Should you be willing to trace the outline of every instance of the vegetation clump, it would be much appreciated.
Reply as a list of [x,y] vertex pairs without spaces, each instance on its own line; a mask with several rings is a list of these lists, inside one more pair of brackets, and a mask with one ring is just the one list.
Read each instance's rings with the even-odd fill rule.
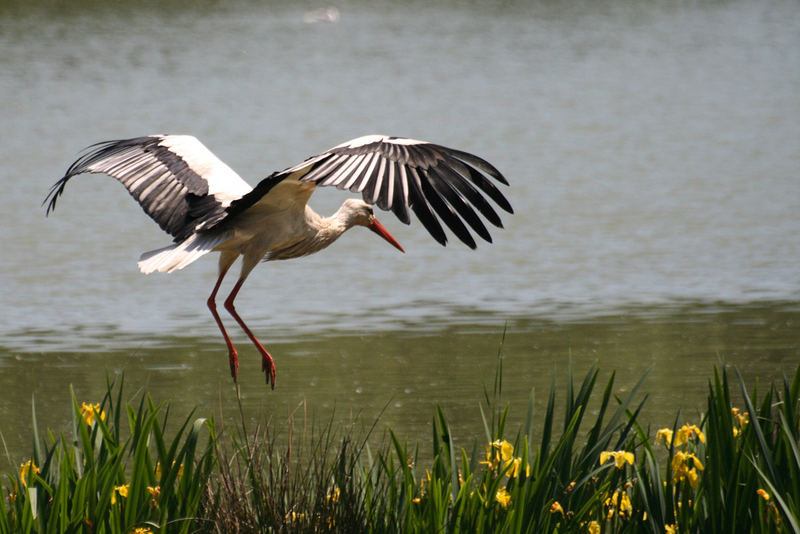
[[[445,413],[438,407],[432,420],[429,461],[419,462],[421,450],[387,429],[383,445],[373,452],[365,439],[335,431],[332,422],[296,437],[290,419],[288,440],[278,440],[268,425],[249,435],[243,426],[231,434],[216,431],[212,421],[190,415],[168,433],[169,406],[155,403],[145,394],[134,404],[123,402],[122,384],[109,383],[101,403],[79,403],[73,392],[72,436],[47,435],[46,446],[37,433],[34,411],[32,455],[3,476],[0,533],[58,533],[77,532],[135,534],[185,532],[234,533],[271,532],[569,532],[601,533],[800,532],[800,368],[779,386],[772,384],[761,397],[755,387],[750,394],[737,373],[738,389],[731,386],[728,370],[715,370],[709,385],[707,410],[700,420],[686,423],[677,416],[671,425],[653,430],[640,425],[638,418],[645,400],[637,401],[644,377],[624,399],[613,395],[613,373],[598,396],[595,392],[599,373],[594,366],[578,384],[569,371],[561,417],[557,417],[555,379],[542,416],[536,416],[532,393],[523,425],[511,432],[506,426],[510,407],[502,404],[502,356],[491,393],[486,389],[479,405],[485,433],[469,450],[455,447]],[[732,389],[740,391],[741,405],[733,405]]]

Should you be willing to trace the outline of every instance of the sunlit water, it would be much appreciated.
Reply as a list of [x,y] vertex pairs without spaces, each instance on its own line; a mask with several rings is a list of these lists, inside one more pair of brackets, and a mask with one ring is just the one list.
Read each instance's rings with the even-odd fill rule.
[[[800,362],[800,12],[796,2],[694,4],[613,2],[502,3],[498,5],[337,3],[338,22],[305,23],[316,4],[81,4],[66,8],[0,4],[0,185],[4,230],[0,235],[0,428],[13,454],[24,455],[28,442],[31,393],[43,423],[59,429],[67,417],[68,383],[86,400],[104,392],[106,374],[124,371],[132,392],[145,385],[158,400],[171,400],[183,407],[231,413],[233,401],[224,348],[204,303],[217,271],[212,257],[171,275],[141,276],[134,264],[140,253],[169,243],[117,183],[106,177],[82,176],[71,182],[55,214],[46,219],[39,203],[84,146],[101,140],[163,132],[194,134],[251,183],[344,140],[371,132],[428,139],[479,154],[495,164],[512,183],[505,191],[516,211],[488,244],[471,251],[455,242],[443,250],[415,222],[407,228],[387,214],[381,219],[409,253],[402,255],[370,234],[355,229],[318,256],[258,266],[237,301],[239,310],[277,358],[278,389],[266,392],[253,349],[239,332],[244,403],[251,418],[282,417],[303,399],[324,418],[334,406],[343,420],[356,412],[369,421],[387,406],[382,420],[413,439],[424,439],[435,402],[448,408],[462,435],[476,435],[481,427],[477,401],[493,379],[498,349],[506,324],[504,392],[523,412],[532,386],[544,396],[555,370],[562,379],[570,356],[580,375],[595,361],[607,374],[616,369],[620,391],[630,388],[648,369],[649,417],[667,425],[680,408],[693,415],[702,409],[706,383],[718,361],[738,365],[749,380],[776,378]],[[345,196],[321,190],[311,201],[319,212],[332,213]]]

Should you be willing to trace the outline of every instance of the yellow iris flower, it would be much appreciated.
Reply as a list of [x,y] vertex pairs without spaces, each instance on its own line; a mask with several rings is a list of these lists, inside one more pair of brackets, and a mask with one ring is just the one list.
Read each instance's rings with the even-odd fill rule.
[[116,486],[115,486],[114,490],[111,496],[111,503],[112,505],[116,503],[116,495],[118,494],[122,497],[127,499],[128,495],[130,484],[125,484]]
[[80,410],[80,414],[90,428],[95,422],[97,416],[102,420],[105,420],[106,415],[104,411],[101,411],[101,405],[97,403],[95,404],[90,404],[82,402]]
[[618,451],[603,451],[600,455],[600,461],[601,465],[606,463],[609,458],[613,458],[617,469],[622,469],[627,461],[632,466],[635,460],[633,453],[623,450]]
[[672,442],[673,435],[673,431],[668,428],[662,428],[657,431],[656,438],[656,442],[663,440],[665,444],[669,447]]
[[685,444],[691,439],[698,438],[702,443],[706,442],[704,433],[695,425],[690,425],[687,423],[677,430],[675,438],[675,446],[679,446]]
[[[492,470],[500,468],[507,469],[506,473],[509,478],[515,478],[520,474],[522,466],[522,458],[518,457],[514,457],[514,448],[512,444],[505,440],[495,440],[486,447],[485,461],[479,462]],[[528,477],[530,474],[530,465],[526,465],[525,472]]]
[[37,474],[41,473],[39,469],[32,460],[28,460],[28,461],[20,465],[19,474],[20,479],[23,486],[27,487],[27,478],[32,472]]
[[[522,458],[514,458],[511,463],[511,466],[507,474],[511,478],[516,478],[520,474],[521,470],[522,462]],[[526,476],[530,476],[530,465],[526,464],[525,468]]]
[[[697,488],[699,484],[699,479],[698,470],[703,470],[704,466],[697,457],[693,454],[680,451],[676,451],[675,455],[672,460],[673,479],[673,483],[683,480],[687,480],[692,488]],[[689,464],[691,462],[691,468]]]
[[604,502],[604,506],[608,507],[608,513],[606,519],[609,521],[614,514],[618,509],[619,516],[625,519],[630,517],[633,510],[632,505],[628,496],[624,491],[615,490],[612,496],[607,498]]
[[510,505],[511,501],[511,497],[507,490],[505,486],[499,488],[495,496],[495,500],[504,508],[506,508]]
[[498,466],[500,462],[506,463],[513,460],[514,446],[505,440],[495,440],[486,447],[486,461],[480,463],[487,465],[493,469]]
[[704,433],[695,425],[691,425],[689,423],[685,424],[676,431],[673,437],[673,431],[668,428],[663,428],[657,431],[656,436],[656,441],[664,440],[665,445],[668,447],[672,445],[676,447],[682,446],[692,440],[696,439],[703,443],[706,441]]

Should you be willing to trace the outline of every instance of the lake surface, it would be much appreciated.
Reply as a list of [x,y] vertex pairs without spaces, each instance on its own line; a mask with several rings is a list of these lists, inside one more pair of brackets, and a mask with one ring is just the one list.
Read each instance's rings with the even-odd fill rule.
[[[478,154],[495,164],[512,183],[505,191],[516,212],[475,252],[455,242],[440,248],[415,220],[408,228],[386,213],[381,220],[408,252],[404,255],[357,229],[317,256],[258,266],[237,300],[237,308],[277,359],[278,389],[267,392],[256,354],[230,319],[227,323],[240,349],[242,395],[249,418],[281,420],[304,399],[314,416],[372,420],[387,406],[381,421],[411,439],[427,439],[434,404],[443,404],[463,440],[480,435],[479,401],[485,384],[491,386],[504,328],[504,394],[514,417],[522,417],[532,387],[543,400],[555,373],[562,385],[570,357],[579,377],[595,362],[602,369],[601,382],[614,370],[621,395],[647,371],[647,416],[655,425],[670,424],[680,408],[687,418],[701,412],[714,364],[736,365],[749,381],[766,381],[792,372],[800,360],[800,5],[791,1],[640,4],[621,0],[594,2],[408,3],[336,2],[334,22],[309,22],[324,3],[186,2],[0,4],[0,185],[4,227],[0,243],[0,430],[15,460],[29,453],[31,395],[43,425],[62,430],[68,417],[69,383],[85,401],[104,393],[106,375],[124,372],[130,394],[145,386],[155,398],[206,413],[236,413],[223,343],[204,303],[216,277],[216,259],[204,259],[173,275],[139,275],[136,264],[139,254],[170,242],[116,183],[106,176],[80,176],[70,183],[56,213],[45,219],[41,200],[83,148],[98,141],[157,133],[193,133],[250,183],[345,140],[369,133],[418,137]],[[320,213],[332,213],[345,197],[338,191],[318,191],[311,202]]]

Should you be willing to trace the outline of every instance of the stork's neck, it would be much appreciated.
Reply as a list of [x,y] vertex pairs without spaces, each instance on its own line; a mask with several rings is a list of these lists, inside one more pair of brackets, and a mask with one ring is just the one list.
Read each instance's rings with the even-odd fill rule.
[[332,243],[348,230],[358,223],[358,215],[345,202],[331,217],[321,217],[309,207],[306,205],[306,218],[309,225],[315,228],[317,232],[317,238],[324,243],[323,248]]
[[298,240],[282,248],[270,250],[269,259],[289,259],[314,253],[327,247],[335,241],[345,232],[356,224],[356,218],[343,206],[330,217],[322,217],[306,204],[304,215],[304,231],[299,234]]

